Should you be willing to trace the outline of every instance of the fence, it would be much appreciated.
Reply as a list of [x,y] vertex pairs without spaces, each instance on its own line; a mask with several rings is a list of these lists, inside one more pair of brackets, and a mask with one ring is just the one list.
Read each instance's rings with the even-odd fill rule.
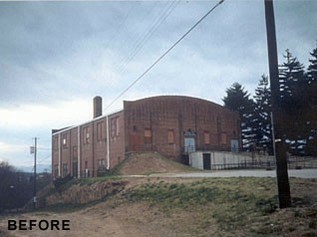
[[[276,162],[274,157],[266,155],[251,153],[235,153],[227,152],[197,151],[189,154],[189,164],[194,167],[200,169],[222,170],[227,169],[265,169],[270,170],[275,169]],[[308,157],[288,156],[287,161],[289,169],[298,169],[317,168],[317,157]]]

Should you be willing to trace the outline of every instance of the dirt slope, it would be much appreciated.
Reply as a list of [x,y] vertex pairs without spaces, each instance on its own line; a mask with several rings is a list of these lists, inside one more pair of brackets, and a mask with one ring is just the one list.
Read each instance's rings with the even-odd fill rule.
[[186,166],[174,161],[168,159],[158,153],[150,152],[144,152],[142,153],[132,153],[123,163],[118,166],[117,171],[119,174],[126,175],[144,174],[159,173],[171,173],[188,171],[190,170],[192,171],[196,169]]

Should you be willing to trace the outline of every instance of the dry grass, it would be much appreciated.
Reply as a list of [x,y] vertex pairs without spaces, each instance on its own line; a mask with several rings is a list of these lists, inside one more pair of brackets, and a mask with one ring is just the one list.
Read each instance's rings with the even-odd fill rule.
[[[87,189],[86,185],[93,187],[109,187],[104,183],[115,182],[121,185],[120,192],[116,192],[105,200],[96,200],[96,204],[70,210],[68,205],[64,212],[62,205],[58,212],[51,211],[30,213],[0,217],[0,229],[3,236],[44,236],[109,236],[120,237],[165,236],[169,237],[184,236],[298,236],[317,236],[317,180],[290,178],[292,190],[293,207],[281,210],[277,208],[276,186],[274,178],[221,178],[195,179],[142,177],[144,178],[125,178],[120,181],[108,179],[104,181],[98,180],[98,185],[92,182],[79,186]],[[8,218],[51,219],[71,219],[71,231],[65,232],[56,231],[42,232],[38,230],[21,232],[17,231],[6,233],[6,222]]]
[[173,173],[191,171],[195,171],[197,170],[166,158],[158,153],[154,152],[143,152],[141,153],[133,153],[128,156],[126,160],[119,165],[116,169],[116,173],[123,175],[137,175],[135,174],[147,175],[155,173]]

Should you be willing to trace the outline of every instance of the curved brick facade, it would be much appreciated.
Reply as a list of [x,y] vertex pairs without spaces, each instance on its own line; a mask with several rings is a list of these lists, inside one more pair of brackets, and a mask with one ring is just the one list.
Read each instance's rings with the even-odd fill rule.
[[[145,151],[152,150],[157,151],[165,155],[179,160],[186,149],[185,138],[190,130],[193,135],[195,140],[196,150],[231,150],[231,140],[239,140],[240,134],[240,124],[238,114],[212,102],[196,98],[181,96],[160,96],[130,102],[124,101],[125,141],[126,151]],[[150,139],[145,136],[151,135]]]

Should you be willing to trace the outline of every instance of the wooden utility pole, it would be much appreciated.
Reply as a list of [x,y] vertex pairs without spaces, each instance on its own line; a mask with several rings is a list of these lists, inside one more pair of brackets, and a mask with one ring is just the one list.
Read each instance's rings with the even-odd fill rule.
[[265,8],[265,13],[267,36],[268,58],[269,64],[270,84],[271,88],[272,110],[274,121],[272,125],[274,129],[274,138],[273,144],[275,147],[276,171],[277,175],[278,195],[279,199],[279,208],[286,208],[291,206],[291,199],[289,182],[287,166],[287,160],[286,151],[284,145],[284,140],[282,128],[281,110],[279,102],[279,79],[278,64],[277,49],[276,40],[275,25],[273,4],[273,0],[264,0]]
[[37,176],[36,170],[36,166],[37,150],[37,137],[35,137],[34,140],[34,146],[32,150],[31,148],[31,153],[35,154],[34,155],[34,176],[33,180],[34,184],[33,191],[33,208],[36,209],[36,180],[37,180],[36,176]]

